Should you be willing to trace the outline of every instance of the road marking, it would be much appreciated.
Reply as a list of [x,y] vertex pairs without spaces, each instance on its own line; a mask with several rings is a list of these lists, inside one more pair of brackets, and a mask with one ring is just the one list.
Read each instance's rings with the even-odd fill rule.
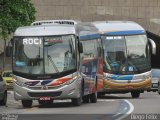
[[111,100],[107,99],[99,99],[96,101],[101,102],[105,102],[112,101],[116,101],[112,99]]
[[[133,112],[134,108],[133,104],[127,100],[126,99],[124,100],[129,106],[129,111],[126,113],[122,113],[125,114],[116,119],[117,120],[122,120],[123,119]],[[119,113],[115,115],[116,116],[120,115],[119,114]],[[128,107],[125,107],[125,111],[127,108]]]
[[130,110],[125,114],[131,114],[133,112],[134,108],[133,104],[130,102],[128,101],[130,100],[124,100],[129,104],[130,108]]
[[37,107],[34,107],[26,109],[28,111],[33,111],[39,108]]
[[69,99],[64,100],[66,99],[62,100],[54,100],[54,103],[58,103],[65,102],[71,102],[71,100]]

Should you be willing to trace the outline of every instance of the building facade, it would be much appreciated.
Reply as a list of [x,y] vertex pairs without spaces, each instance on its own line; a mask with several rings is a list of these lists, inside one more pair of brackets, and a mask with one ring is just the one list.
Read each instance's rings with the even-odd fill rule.
[[34,5],[35,5],[37,13],[36,14],[36,19],[38,20],[53,19],[72,19],[84,21],[91,21],[110,20],[131,20],[137,22],[143,26],[143,27],[152,32],[156,34],[160,35],[160,0],[31,0]]
[[[36,20],[58,19],[73,19],[83,21],[90,21],[119,20],[129,20],[134,21],[138,23],[151,32],[160,36],[160,0],[31,0],[35,7],[37,12],[36,13]],[[0,68],[2,65],[2,58],[1,54],[3,51],[3,41],[0,41]],[[10,63],[8,62],[6,61],[6,63]],[[9,61],[11,60],[6,59]],[[9,67],[6,68],[9,69]]]

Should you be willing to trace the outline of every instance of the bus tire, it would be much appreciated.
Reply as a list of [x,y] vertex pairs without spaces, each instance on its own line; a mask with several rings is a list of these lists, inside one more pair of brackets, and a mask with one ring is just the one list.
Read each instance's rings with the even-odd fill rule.
[[158,93],[160,96],[160,85],[158,88]]
[[23,107],[27,108],[31,108],[32,104],[32,100],[23,100],[21,101],[23,106]]
[[3,98],[4,99],[0,100],[0,105],[6,105],[7,101],[7,91],[6,91],[3,96]]
[[90,102],[92,103],[96,103],[97,101],[97,92],[93,93],[90,95]]
[[89,95],[87,95],[83,97],[83,103],[89,103],[89,98],[90,100]]
[[81,97],[77,98],[73,98],[72,100],[72,104],[75,106],[80,106],[81,104]]
[[97,94],[98,96],[97,89],[97,78],[96,76],[96,80],[95,87],[96,89],[94,93],[90,94],[90,102],[92,103],[96,103],[97,101]]
[[140,92],[138,91],[132,91],[131,94],[132,98],[139,98],[140,96]]

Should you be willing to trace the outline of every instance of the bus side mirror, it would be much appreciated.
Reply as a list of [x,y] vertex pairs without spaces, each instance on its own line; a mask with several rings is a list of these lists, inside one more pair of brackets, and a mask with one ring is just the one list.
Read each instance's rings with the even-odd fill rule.
[[155,42],[151,39],[149,39],[149,43],[151,44],[152,54],[155,55],[156,55],[156,46]]
[[79,53],[83,53],[83,46],[81,42],[79,42],[78,47]]

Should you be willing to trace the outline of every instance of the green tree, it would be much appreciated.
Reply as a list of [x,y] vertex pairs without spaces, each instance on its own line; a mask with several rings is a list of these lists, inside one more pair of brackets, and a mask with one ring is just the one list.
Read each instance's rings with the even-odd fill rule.
[[[31,2],[31,0],[0,0],[0,37],[5,41],[4,48],[4,56],[5,56],[5,50],[6,40],[7,40],[9,35],[15,31],[19,26],[23,26],[30,25],[35,19],[35,11],[36,13],[34,6]],[[5,57],[4,57],[4,61],[5,61]],[[4,69],[4,64],[3,67]]]

